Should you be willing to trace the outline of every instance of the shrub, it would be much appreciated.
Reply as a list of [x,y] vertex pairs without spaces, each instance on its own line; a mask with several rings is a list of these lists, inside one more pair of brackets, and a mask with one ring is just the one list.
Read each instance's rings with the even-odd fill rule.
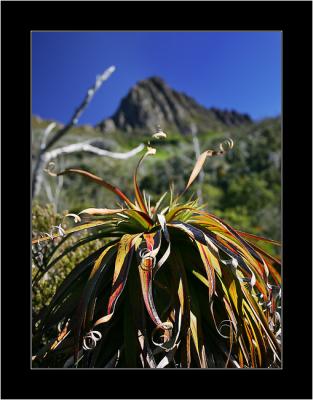
[[[103,239],[109,237],[110,241],[79,263],[63,281],[49,305],[37,320],[34,332],[36,343],[33,359],[35,367],[125,367],[162,368],[166,367],[237,368],[280,367],[280,260],[264,251],[263,244],[280,245],[274,241],[236,230],[219,218],[203,210],[196,200],[181,203],[181,197],[189,188],[198,175],[207,157],[223,154],[225,145],[221,144],[220,151],[207,151],[200,155],[182,194],[164,196],[152,207],[149,197],[141,193],[137,180],[137,172],[142,162],[147,156],[155,153],[155,149],[149,148],[136,167],[133,180],[136,200],[131,200],[119,189],[97,176],[79,169],[66,170],[56,175],[71,174],[82,175],[116,194],[123,203],[116,209],[85,209],[75,216],[76,226],[65,231],[65,239],[74,233],[97,228],[97,235],[87,236],[82,240],[91,241],[95,237]],[[49,237],[34,240],[34,245],[45,243]],[[46,339],[51,334],[55,336],[51,341]],[[232,141],[227,141],[228,146],[232,148]],[[56,232],[52,237],[60,237]]]
[[[61,240],[56,238],[54,241],[47,241],[42,245],[35,246],[33,250],[32,265],[33,292],[32,307],[34,317],[44,308],[49,304],[58,287],[75,266],[91,252],[98,249],[104,243],[97,240],[90,242],[83,246],[77,248],[75,252],[70,252],[59,259],[58,256],[67,248],[69,248],[76,243],[78,238],[82,234],[78,233],[76,237],[73,236],[67,237],[66,243],[61,244],[60,247],[56,248],[56,242]],[[66,211],[62,214],[55,212],[53,204],[48,204],[44,207],[35,202],[32,208],[32,234],[34,239],[39,233],[43,234],[50,231],[53,226],[57,226],[63,221],[63,228],[66,229],[67,225],[64,218],[67,213]]]

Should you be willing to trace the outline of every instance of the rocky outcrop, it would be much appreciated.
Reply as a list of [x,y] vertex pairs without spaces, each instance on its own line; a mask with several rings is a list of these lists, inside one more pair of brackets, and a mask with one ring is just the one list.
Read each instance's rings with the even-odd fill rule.
[[167,85],[164,80],[158,77],[152,77],[137,83],[122,100],[118,109],[112,117],[104,120],[96,126],[104,132],[114,132],[116,129],[128,132],[143,131],[150,133],[156,130],[158,124],[164,129],[169,128],[183,134],[190,132],[190,127],[195,125],[198,131],[223,128],[226,126],[234,126],[253,122],[248,114],[241,114],[232,110],[221,110],[214,108],[209,109],[200,105],[191,97],[183,93],[174,90]]

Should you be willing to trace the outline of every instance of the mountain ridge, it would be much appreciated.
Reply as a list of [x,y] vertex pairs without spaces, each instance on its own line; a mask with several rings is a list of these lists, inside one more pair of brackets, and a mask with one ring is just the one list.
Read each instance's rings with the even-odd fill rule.
[[234,110],[220,109],[215,107],[207,108],[201,105],[189,95],[171,88],[163,79],[157,76],[154,76],[137,82],[122,99],[118,108],[112,116],[99,122],[96,127],[105,133],[117,130],[125,131],[130,133],[146,131],[148,134],[154,131],[159,125],[164,129],[169,129],[184,135],[190,133],[193,128],[200,132],[204,132],[211,129],[219,131],[223,130],[227,127],[230,127],[254,123],[252,119],[247,113],[240,113]]

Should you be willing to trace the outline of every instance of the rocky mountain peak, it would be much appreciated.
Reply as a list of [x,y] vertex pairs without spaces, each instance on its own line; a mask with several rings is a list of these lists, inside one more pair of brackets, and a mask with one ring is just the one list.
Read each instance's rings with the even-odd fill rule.
[[214,108],[208,109],[198,104],[194,99],[187,95],[170,88],[164,80],[156,75],[147,79],[142,80],[135,84],[128,93],[122,100],[118,109],[112,117],[104,120],[97,125],[103,132],[111,132],[116,130],[120,130],[130,132],[144,131],[149,134],[154,131],[159,124],[164,129],[170,129],[185,135],[190,132],[191,126],[196,127],[198,131],[204,131],[212,129],[219,129],[223,126],[228,126],[239,125],[252,122],[250,117],[246,114],[240,114],[235,111],[221,110]]

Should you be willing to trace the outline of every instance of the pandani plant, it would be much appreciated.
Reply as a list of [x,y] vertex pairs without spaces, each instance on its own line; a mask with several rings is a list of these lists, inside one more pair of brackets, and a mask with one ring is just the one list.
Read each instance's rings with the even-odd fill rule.
[[74,227],[64,231],[59,225],[59,232],[33,240],[33,246],[63,236],[52,252],[57,255],[57,248],[76,232],[92,229],[96,230],[59,254],[50,265],[88,241],[103,238],[104,245],[77,265],[59,287],[49,305],[43,309],[34,325],[33,336],[33,365],[37,367],[100,368],[281,368],[281,335],[280,320],[281,290],[280,259],[263,250],[268,244],[279,245],[276,241],[237,230],[219,218],[205,211],[196,199],[183,203],[181,199],[199,174],[207,157],[221,155],[233,147],[232,139],[222,142],[218,151],[207,150],[199,156],[183,193],[175,196],[171,188],[170,197],[165,193],[153,207],[150,202],[150,198],[140,190],[137,179],[138,170],[144,159],[157,151],[149,146],[139,161],[133,176],[135,199],[131,200],[119,189],[97,176],[79,169],[70,169],[57,173],[50,170],[51,175],[79,174],[102,186],[117,195],[122,202],[116,209],[87,208],[74,216]]

